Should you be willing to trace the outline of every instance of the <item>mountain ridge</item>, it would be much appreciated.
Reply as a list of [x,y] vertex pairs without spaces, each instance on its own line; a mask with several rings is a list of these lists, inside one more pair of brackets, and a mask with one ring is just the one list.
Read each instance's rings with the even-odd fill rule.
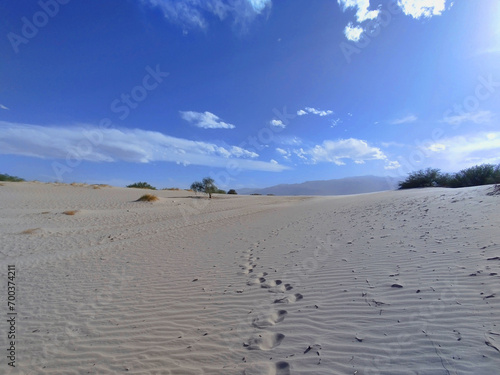
[[399,178],[391,177],[369,176],[362,176],[348,177],[339,179],[306,181],[301,183],[287,184],[280,184],[263,188],[245,188],[239,189],[238,193],[243,195],[256,194],[260,194],[265,195],[269,194],[280,195],[344,195],[368,193],[398,189]]

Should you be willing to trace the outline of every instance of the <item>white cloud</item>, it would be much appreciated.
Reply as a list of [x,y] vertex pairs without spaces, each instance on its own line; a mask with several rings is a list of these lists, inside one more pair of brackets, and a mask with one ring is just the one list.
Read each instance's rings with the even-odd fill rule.
[[293,136],[291,137],[287,136],[283,136],[277,135],[274,139],[277,144],[286,145],[297,146],[302,144],[302,139],[298,138],[300,137]]
[[0,104],[0,109],[7,110],[8,110],[10,109],[2,104]]
[[388,161],[384,169],[389,170],[393,170],[397,169],[401,167],[401,164],[397,161]]
[[452,116],[446,116],[442,121],[449,124],[457,126],[465,122],[471,122],[477,124],[488,123],[493,119],[494,115],[491,111],[482,110],[484,111],[468,112]]
[[181,117],[185,120],[189,122],[198,127],[206,129],[215,129],[219,128],[228,129],[232,129],[236,127],[232,124],[226,123],[222,121],[219,117],[210,112],[203,112],[203,113],[191,111],[180,111]]
[[[359,41],[364,31],[363,23],[372,19],[376,26],[377,25],[381,7],[379,4],[379,9],[370,10],[370,0],[336,0],[344,12],[350,9],[356,9],[355,20],[357,21],[354,23],[350,21],[343,31],[347,39],[355,42]],[[397,4],[405,15],[410,16],[416,19],[425,18],[441,15],[446,9],[447,0],[398,0]],[[451,1],[449,8],[454,4]]]
[[435,158],[440,162],[445,162],[452,170],[464,168],[471,165],[491,162],[496,163],[500,162],[500,132],[479,132],[479,133],[463,135],[440,140],[427,146],[427,152],[429,156]]
[[418,119],[416,115],[411,114],[402,118],[397,119],[391,122],[391,124],[397,125],[401,124],[410,123],[415,121]]
[[366,141],[352,138],[347,139],[334,140],[325,140],[321,145],[317,145],[308,151],[312,162],[332,162],[338,165],[345,165],[344,159],[350,159],[355,162],[363,162],[367,160],[386,160],[387,156],[378,148],[370,146]]
[[287,126],[280,120],[279,120],[274,119],[270,121],[270,123],[272,126],[284,128]]
[[311,107],[307,107],[302,110],[297,111],[297,115],[302,116],[308,114],[308,113],[317,115],[321,116],[321,117],[330,115],[334,113],[333,111],[329,110],[321,110]]
[[350,8],[357,8],[356,17],[357,21],[361,23],[362,22],[367,20],[371,20],[377,18],[380,10],[369,10],[370,6],[370,0],[338,0],[339,5],[341,5],[344,11]]
[[288,168],[282,165],[255,160],[260,155],[237,146],[217,145],[213,143],[191,140],[169,136],[155,131],[148,131],[137,129],[109,129],[101,130],[94,126],[83,126],[79,128],[71,128],[0,122],[0,154],[9,154],[51,159],[60,159],[83,160],[93,162],[113,162],[120,161],[140,163],[148,163],[158,161],[174,162],[186,165],[192,164],[216,167],[226,167],[229,161],[233,161],[240,169],[266,171],[281,171]]
[[421,17],[428,18],[440,15],[446,10],[446,0],[398,0],[398,5],[402,10],[405,15],[408,15],[416,19],[423,18]]
[[291,155],[290,151],[280,148],[276,148],[276,150],[284,159],[289,160],[291,156]]
[[266,9],[272,6],[272,0],[142,0],[142,2],[161,9],[166,19],[174,23],[180,24],[184,28],[184,33],[187,33],[186,28],[197,28],[206,29],[208,26],[207,16],[213,15],[219,18],[219,20],[224,20],[229,17],[233,19],[235,23],[245,28],[247,24]]
[[354,26],[352,22],[349,22],[345,29],[344,28],[344,33],[347,39],[354,42],[358,42],[359,41],[364,30],[361,26]]

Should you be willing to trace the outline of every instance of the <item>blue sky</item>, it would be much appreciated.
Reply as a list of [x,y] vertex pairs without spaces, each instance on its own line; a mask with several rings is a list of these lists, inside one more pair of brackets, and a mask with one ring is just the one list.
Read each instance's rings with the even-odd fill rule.
[[0,6],[0,172],[43,181],[106,183],[121,186],[143,180],[159,187],[187,187],[194,181],[211,175],[222,188],[253,187],[363,175],[398,176],[429,166],[452,172],[480,163],[500,163],[500,3],[496,0],[469,1],[429,0],[370,1],[366,0],[177,0],[105,0],[4,1]]

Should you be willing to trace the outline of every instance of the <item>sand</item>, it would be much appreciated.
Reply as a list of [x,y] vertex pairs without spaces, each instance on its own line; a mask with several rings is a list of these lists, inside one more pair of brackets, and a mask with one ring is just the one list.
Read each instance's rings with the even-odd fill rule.
[[[489,196],[492,186],[457,189],[436,188],[335,197],[214,196],[212,200],[183,191],[156,191],[159,202],[136,202],[147,190],[24,182],[0,185],[0,316],[0,374],[409,374],[500,374],[500,196]],[[15,369],[8,365],[9,331],[7,296],[8,265],[16,265]]]

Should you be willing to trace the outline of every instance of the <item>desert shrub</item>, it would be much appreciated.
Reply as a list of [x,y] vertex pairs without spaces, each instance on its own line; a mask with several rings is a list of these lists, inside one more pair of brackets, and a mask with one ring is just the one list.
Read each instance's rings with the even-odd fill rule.
[[456,188],[463,187],[476,186],[500,183],[500,164],[496,166],[491,164],[483,164],[480,165],[461,170],[460,172],[453,174],[441,174],[438,169],[427,168],[428,169],[410,173],[406,180],[399,183],[399,189],[405,189],[436,186]]
[[237,193],[235,189],[231,189],[226,193],[229,194],[237,195]]
[[439,182],[442,176],[438,169],[427,168],[426,170],[420,170],[409,174],[405,181],[399,182],[399,189],[422,188],[426,187],[439,186]]
[[456,173],[450,184],[451,187],[463,187],[485,185],[489,184],[500,183],[500,165],[496,166],[491,164],[482,164],[484,165],[475,166],[459,171],[461,172]]
[[220,194],[226,194],[226,191],[222,189],[217,189],[215,192],[215,193]]
[[25,181],[24,179],[16,176],[12,176],[7,174],[0,174],[0,181],[15,182],[20,182]]
[[152,194],[144,194],[144,195],[140,197],[137,201],[149,202],[153,202],[158,200],[160,199],[156,196]]
[[148,189],[155,190],[157,189],[146,182],[139,182],[125,186],[128,188],[135,188]]

